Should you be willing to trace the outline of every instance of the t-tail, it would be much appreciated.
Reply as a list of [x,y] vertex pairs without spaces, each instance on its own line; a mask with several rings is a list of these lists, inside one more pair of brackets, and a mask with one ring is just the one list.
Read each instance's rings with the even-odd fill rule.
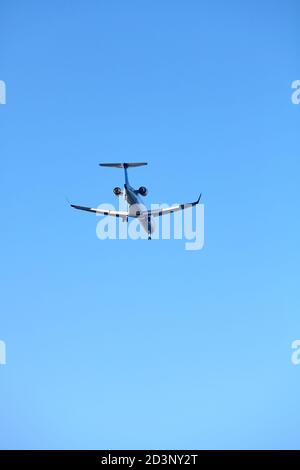
[[119,168],[124,169],[125,175],[125,184],[129,184],[128,179],[127,169],[130,168],[134,167],[138,167],[147,165],[147,162],[134,162],[132,163],[124,162],[122,163],[100,163],[99,165],[103,167],[115,168]]

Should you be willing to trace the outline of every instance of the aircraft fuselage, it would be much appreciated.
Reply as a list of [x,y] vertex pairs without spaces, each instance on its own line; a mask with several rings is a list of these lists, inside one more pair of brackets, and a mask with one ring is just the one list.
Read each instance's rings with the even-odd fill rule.
[[150,238],[155,229],[155,224],[152,216],[144,215],[139,215],[146,211],[145,206],[141,200],[138,190],[135,190],[129,183],[126,177],[127,181],[124,185],[124,189],[125,199],[128,204],[128,211],[131,216],[138,218],[139,221],[143,228],[148,234],[148,238]]

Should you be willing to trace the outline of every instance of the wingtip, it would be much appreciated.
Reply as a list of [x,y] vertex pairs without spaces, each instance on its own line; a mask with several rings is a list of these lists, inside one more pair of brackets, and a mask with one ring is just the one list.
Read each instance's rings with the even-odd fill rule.
[[68,197],[69,196],[65,196],[65,198],[68,204],[71,205],[71,203]]
[[201,192],[197,200],[197,205],[199,203],[202,195],[202,194]]

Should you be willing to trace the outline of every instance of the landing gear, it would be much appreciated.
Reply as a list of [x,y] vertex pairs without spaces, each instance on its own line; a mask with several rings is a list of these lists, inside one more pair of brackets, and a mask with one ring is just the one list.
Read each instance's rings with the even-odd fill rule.
[[148,240],[151,240],[151,217],[152,216],[148,215]]

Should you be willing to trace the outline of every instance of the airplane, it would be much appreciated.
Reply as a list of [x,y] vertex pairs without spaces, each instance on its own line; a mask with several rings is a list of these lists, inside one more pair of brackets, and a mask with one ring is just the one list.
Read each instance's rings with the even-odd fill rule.
[[195,206],[198,204],[201,198],[201,193],[197,200],[191,203],[180,204],[166,208],[151,210],[146,210],[140,198],[140,196],[146,197],[148,193],[148,189],[144,186],[139,187],[139,189],[135,189],[130,185],[127,172],[128,168],[139,167],[147,165],[147,162],[136,162],[134,163],[100,163],[100,167],[119,168],[124,169],[125,177],[124,191],[119,187],[114,187],[113,192],[117,197],[124,196],[124,197],[128,204],[128,211],[118,211],[101,209],[70,204],[71,207],[76,209],[95,213],[103,215],[118,217],[127,223],[129,217],[136,218],[138,219],[141,225],[148,235],[148,240],[150,240],[155,228],[154,218]]

